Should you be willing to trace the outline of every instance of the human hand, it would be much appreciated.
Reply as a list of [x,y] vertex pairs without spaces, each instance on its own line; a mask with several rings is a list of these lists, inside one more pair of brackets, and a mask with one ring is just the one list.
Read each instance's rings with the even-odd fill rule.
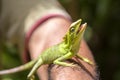
[[[54,18],[52,18],[46,21],[35,30],[31,37],[28,46],[29,44],[29,49],[32,60],[33,59],[37,58],[38,55],[43,51],[49,47],[58,43],[62,41],[62,38],[65,34],[71,23],[70,21],[65,19],[66,18],[56,17]],[[46,80],[50,79],[55,80],[94,80],[96,75],[96,67],[88,64],[80,60],[74,59],[74,62],[75,60],[78,64],[77,67],[73,68],[69,67],[65,67],[56,65],[45,65],[41,66],[38,70],[38,75],[41,79],[42,80]],[[81,44],[80,50],[79,53],[80,54],[85,57],[89,59],[94,62],[93,56],[92,55],[84,40],[83,40]]]

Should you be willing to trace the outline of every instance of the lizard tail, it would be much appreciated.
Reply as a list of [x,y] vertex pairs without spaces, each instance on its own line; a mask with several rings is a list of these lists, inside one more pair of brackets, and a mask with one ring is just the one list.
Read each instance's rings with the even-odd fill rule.
[[32,68],[32,67],[36,62],[36,60],[32,60],[34,61],[31,61],[25,64],[15,68],[5,70],[1,70],[0,73],[0,75],[10,74],[18,72]]
[[39,67],[43,64],[43,62],[42,58],[39,58],[39,59],[33,67],[29,74],[28,74],[27,78],[31,80],[31,79],[34,75],[34,74]]

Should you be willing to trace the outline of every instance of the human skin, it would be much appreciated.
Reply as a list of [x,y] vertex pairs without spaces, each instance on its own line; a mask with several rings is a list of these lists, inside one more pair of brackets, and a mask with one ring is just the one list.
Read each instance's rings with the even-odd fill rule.
[[[46,49],[51,46],[57,44],[62,41],[63,37],[68,29],[71,23],[72,22],[64,18],[60,17],[55,17],[53,18],[52,18],[46,21],[37,28],[32,35],[29,42],[28,47],[30,53],[31,59],[33,59],[38,58],[36,57]],[[76,67],[69,67],[54,65],[44,65],[39,68],[37,72],[39,77],[42,79],[40,80],[94,80],[96,75],[97,75],[96,72],[96,65],[92,65],[90,65],[83,61],[79,60],[75,58],[71,59],[73,60],[77,63],[75,63]],[[80,46],[80,49],[78,53],[79,54],[85,57],[94,62],[94,64],[96,63],[95,62],[91,53],[91,52],[88,47],[85,41],[83,39]]]

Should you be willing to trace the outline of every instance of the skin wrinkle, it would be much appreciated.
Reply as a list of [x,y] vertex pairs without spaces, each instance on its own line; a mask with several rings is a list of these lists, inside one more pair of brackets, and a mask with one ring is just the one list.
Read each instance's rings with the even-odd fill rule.
[[[80,60],[76,59],[77,61],[73,60],[73,59],[66,60],[71,63],[71,62],[74,62],[76,64],[76,67],[72,68],[74,72],[75,70],[81,71],[81,74],[85,74],[89,76],[92,78],[92,80],[99,80],[99,73],[97,72],[98,70],[97,70],[97,67],[95,71],[96,73],[98,73],[98,75],[95,76],[94,75],[92,75],[92,73],[88,69],[86,69],[86,67],[84,65],[82,65],[82,63],[80,62]],[[48,74],[47,75],[48,75],[48,79],[47,80],[53,80],[52,77],[50,74],[52,73],[52,69],[54,69],[54,66],[56,69],[59,68],[59,69],[64,69],[65,68],[58,65],[57,66],[53,64],[51,64],[48,66],[47,72]],[[62,73],[65,72],[65,70]],[[89,79],[86,79],[86,80],[89,80]],[[60,72],[56,73],[57,74]],[[79,61],[79,62],[78,61]],[[63,74],[64,75],[64,74]],[[61,77],[61,76],[60,77]],[[63,79],[62,79],[63,80]]]
[[[80,60],[78,60],[78,58],[77,59],[75,58],[74,59],[70,59],[66,61],[70,63],[74,63],[76,66],[71,68],[71,67],[67,67],[68,69],[65,69],[65,67],[62,66],[59,66],[59,65],[54,65],[54,64],[52,64],[48,67],[48,72],[49,72],[49,74],[55,73],[58,74],[61,73],[60,75],[58,75],[58,77],[63,77],[62,80],[64,80],[64,73],[68,73],[67,75],[69,75],[69,72],[71,72],[71,69],[73,72],[79,73],[79,77],[82,74],[86,75],[86,76],[89,76],[88,79],[85,79],[85,80],[98,80],[98,75],[95,75],[95,73],[94,74],[88,70],[88,69],[82,64]],[[49,75],[49,78],[50,80],[54,80],[54,79],[52,79],[52,75]],[[60,72],[58,72],[54,70],[59,70]],[[84,78],[81,78],[82,80],[84,80]],[[95,69],[95,72],[98,71]],[[91,67],[93,67],[90,65]],[[67,80],[69,80],[68,78]],[[88,64],[89,65],[89,64]],[[79,72],[80,72],[80,73]],[[54,74],[53,74],[54,75]],[[65,74],[66,75],[66,74]],[[56,79],[55,79],[56,80]],[[70,79],[71,80],[71,79]],[[74,79],[73,80],[74,80]]]
[[[80,59],[79,61],[77,57],[76,65],[77,63],[80,68],[81,66],[82,71],[86,72],[84,73],[86,74],[92,78],[94,80],[95,80],[95,78],[93,74],[80,62]],[[78,70],[80,70],[79,68]]]

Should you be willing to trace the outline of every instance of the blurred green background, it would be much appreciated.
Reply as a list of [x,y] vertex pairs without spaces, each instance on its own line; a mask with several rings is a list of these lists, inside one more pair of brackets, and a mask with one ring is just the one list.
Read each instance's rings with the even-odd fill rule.
[[73,20],[77,20],[78,18],[82,18],[84,22],[87,22],[89,27],[87,27],[86,35],[85,38],[87,41],[89,46],[92,51],[96,61],[98,65],[98,69],[100,70],[100,78],[103,80],[120,80],[120,0],[60,0],[63,5],[66,9],[71,15],[73,19]]
[[[98,68],[100,71],[100,76],[101,80],[120,80],[120,41],[120,4],[120,0],[59,0],[60,2],[65,8],[72,17],[73,21],[78,20],[76,19],[82,18],[83,20],[83,22],[87,22],[89,27],[87,27],[87,32],[86,30],[85,38],[89,46],[92,51],[98,66]],[[1,58],[0,59],[0,68],[4,69],[7,68],[14,67],[20,65],[21,63],[19,56],[15,53],[19,52],[10,45],[6,44],[8,46],[6,47],[5,45],[1,46],[0,47],[2,49],[1,53],[3,53],[4,54],[0,54]],[[26,79],[27,71],[26,71],[19,73],[15,74],[2,76],[0,80],[24,80]],[[7,54],[8,53],[10,54]]]

